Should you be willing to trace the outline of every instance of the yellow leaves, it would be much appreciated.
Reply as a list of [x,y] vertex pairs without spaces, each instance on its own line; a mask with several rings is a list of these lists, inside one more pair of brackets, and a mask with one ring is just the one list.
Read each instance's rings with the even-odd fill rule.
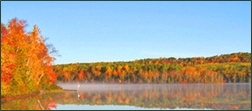
[[9,89],[10,85],[6,84],[5,82],[1,81],[1,95],[5,95],[5,94],[9,93]]
[[98,64],[95,68],[95,70],[100,71],[101,70],[101,66],[99,65]]
[[70,79],[70,73],[68,72],[64,72],[64,77],[68,82]]
[[127,63],[126,65],[123,66],[125,67],[123,67],[125,71],[129,71],[130,69]]
[[107,67],[105,73],[107,75],[111,75],[112,73],[112,69],[109,67]]
[[122,67],[123,68],[120,64],[117,68],[117,71],[121,71]]
[[185,74],[195,74],[196,70],[196,68],[194,67],[187,67],[189,68],[184,69]]

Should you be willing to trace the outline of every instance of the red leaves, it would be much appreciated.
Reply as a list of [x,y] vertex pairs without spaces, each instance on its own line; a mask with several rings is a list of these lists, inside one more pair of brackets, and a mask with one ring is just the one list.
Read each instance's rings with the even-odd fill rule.
[[10,80],[12,77],[13,76],[9,73],[10,74],[4,74],[1,76],[1,80],[6,83],[9,84],[10,84]]
[[16,65],[13,61],[15,59],[16,55],[17,54],[10,54],[10,56],[7,56],[6,60],[7,59],[5,63],[4,61],[1,65],[1,80],[6,83],[9,84],[10,82],[11,77],[12,79],[13,74],[12,74]]
[[52,83],[54,83],[57,77],[57,74],[54,72],[53,71],[52,66],[47,66],[46,69],[46,74],[47,74],[49,78],[49,82]]

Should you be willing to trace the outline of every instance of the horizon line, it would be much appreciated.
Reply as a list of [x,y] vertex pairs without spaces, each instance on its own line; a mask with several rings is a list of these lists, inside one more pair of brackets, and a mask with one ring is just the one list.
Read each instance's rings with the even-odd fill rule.
[[87,64],[94,63],[106,63],[121,62],[130,62],[139,60],[152,59],[156,59],[163,58],[161,59],[168,58],[177,58],[175,59],[183,58],[181,59],[186,58],[202,58],[202,57],[204,58],[218,56],[230,54],[241,53],[252,53],[250,52],[234,52],[232,53],[225,53],[216,55],[208,56],[197,56],[183,57],[171,57],[173,56],[169,57],[157,57],[149,58],[151,57],[147,58],[134,59],[130,60],[119,60],[105,61],[100,61],[86,62],[76,62],[62,63],[56,63],[58,64],[54,63],[53,65],[60,65],[69,64],[84,63],[89,63]]

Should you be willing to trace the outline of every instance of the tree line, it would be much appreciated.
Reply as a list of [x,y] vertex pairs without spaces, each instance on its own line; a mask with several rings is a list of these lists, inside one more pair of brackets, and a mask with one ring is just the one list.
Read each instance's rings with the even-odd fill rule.
[[77,82],[75,81],[90,83],[154,83],[208,83],[243,82],[251,82],[251,53],[239,52],[237,53],[225,54],[209,57],[176,58],[172,57],[168,58],[146,59],[142,59],[133,61],[119,62],[107,62],[85,63],[78,63],[64,64],[54,65],[53,69],[57,75],[57,81],[60,82]]

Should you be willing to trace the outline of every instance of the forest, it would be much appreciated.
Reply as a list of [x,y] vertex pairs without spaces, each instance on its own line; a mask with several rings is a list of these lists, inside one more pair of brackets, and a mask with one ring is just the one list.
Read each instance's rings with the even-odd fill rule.
[[230,82],[234,83],[241,82],[251,82],[251,53],[243,52],[239,52],[235,53],[218,55],[210,57],[202,57],[180,58],[176,58],[172,57],[168,58],[154,58],[142,59],[133,61],[109,62],[83,63],[78,63],[64,64],[54,65],[53,68],[54,72],[58,75],[57,78],[57,82],[72,82],[95,83],[225,83]]

